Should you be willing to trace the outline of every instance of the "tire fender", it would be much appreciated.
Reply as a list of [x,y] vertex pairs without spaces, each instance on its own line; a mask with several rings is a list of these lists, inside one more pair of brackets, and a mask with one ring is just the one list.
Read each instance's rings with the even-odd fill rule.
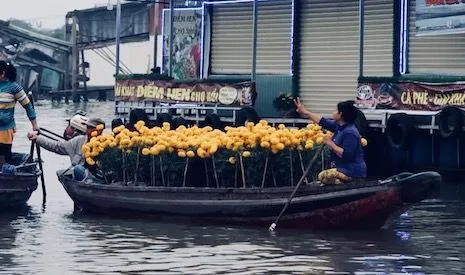
[[236,114],[235,125],[238,126],[244,126],[245,123],[248,122],[258,123],[260,120],[260,118],[254,108],[248,106],[240,109]]
[[361,136],[366,136],[368,129],[369,126],[366,118],[363,112],[359,110],[358,109],[358,113],[356,119],[354,123],[359,132]]
[[206,116],[203,123],[204,126],[210,126],[214,129],[218,129],[222,130],[224,128],[224,124],[221,120],[219,116],[217,114],[211,113]]
[[446,138],[454,137],[458,135],[462,132],[463,124],[463,114],[462,110],[456,107],[451,106],[447,106],[439,113],[438,120],[439,134],[440,132],[441,137]]
[[411,140],[412,133],[413,127],[413,121],[412,117],[404,113],[397,113],[391,115],[387,121],[386,130],[385,134],[388,142],[391,147],[397,149],[405,149],[409,144]]
[[157,113],[156,126],[161,127],[162,127],[164,122],[172,123],[172,116],[170,114],[166,113],[159,113],[158,115]]
[[177,117],[172,120],[172,125],[173,129],[177,129],[178,127],[182,125],[187,127],[189,125],[187,121],[187,120],[182,117]]

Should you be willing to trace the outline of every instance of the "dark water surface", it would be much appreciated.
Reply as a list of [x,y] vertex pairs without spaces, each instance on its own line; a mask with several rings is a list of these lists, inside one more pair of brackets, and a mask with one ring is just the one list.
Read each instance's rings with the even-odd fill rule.
[[[69,158],[52,154],[43,150],[44,170],[48,193],[46,206],[42,207],[42,194],[40,188],[31,197],[28,208],[22,211],[0,214],[0,274],[465,274],[465,235],[464,200],[465,188],[460,184],[444,185],[436,199],[426,200],[398,218],[391,229],[367,232],[320,232],[316,233],[278,229],[274,234],[268,233],[267,228],[246,228],[165,223],[136,219],[128,220],[90,216],[74,216],[72,202],[56,178],[55,170],[69,167]],[[65,119],[73,115],[76,110],[84,109],[93,116],[100,116],[110,124],[113,111],[113,103],[90,103],[78,106],[54,105],[49,102],[43,102],[38,108],[40,126],[62,133],[66,125]],[[29,144],[25,136],[30,127],[23,110],[17,108],[18,131],[14,147],[16,151],[28,152]]]

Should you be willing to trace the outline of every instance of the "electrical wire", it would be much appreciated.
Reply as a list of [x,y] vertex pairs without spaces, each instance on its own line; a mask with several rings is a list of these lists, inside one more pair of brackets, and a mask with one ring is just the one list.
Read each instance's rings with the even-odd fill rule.
[[[113,56],[114,57],[116,58],[116,56],[108,47],[104,47],[100,49],[104,52],[108,58],[112,59],[110,60],[115,60],[109,56],[105,51],[106,48]],[[132,73],[130,69],[124,64],[122,60],[120,60],[120,65],[125,69],[126,69],[127,72]],[[116,61],[114,61],[115,63],[116,65]]]

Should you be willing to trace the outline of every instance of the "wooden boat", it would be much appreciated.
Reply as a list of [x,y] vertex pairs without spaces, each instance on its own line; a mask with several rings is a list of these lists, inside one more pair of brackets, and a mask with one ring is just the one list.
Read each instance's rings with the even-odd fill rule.
[[17,173],[11,174],[7,174],[0,172],[0,211],[3,209],[24,206],[32,194],[37,189],[38,179],[42,172],[37,167],[37,163],[33,162],[29,163],[27,154],[13,153],[12,164],[16,166]]
[[[180,217],[195,221],[245,225],[256,224],[266,226],[270,225],[282,209],[295,187],[247,188],[168,187],[150,186],[129,186],[123,183],[106,184],[99,182],[82,182],[74,180],[65,172],[57,171],[58,178],[78,209],[88,212],[115,215],[134,216],[139,214],[167,218]],[[413,204],[427,198],[441,181],[441,176],[435,172],[425,172],[417,174],[402,173],[383,180],[356,182],[340,185],[321,185],[316,183],[308,184],[299,188],[279,223],[280,227],[320,229],[335,228],[379,228],[391,217]]]

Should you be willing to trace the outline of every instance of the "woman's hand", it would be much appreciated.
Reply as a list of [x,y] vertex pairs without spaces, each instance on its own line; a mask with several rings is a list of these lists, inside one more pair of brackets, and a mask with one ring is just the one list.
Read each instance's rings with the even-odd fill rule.
[[301,102],[299,97],[294,101],[296,107],[296,111],[302,116],[308,117],[309,118],[314,122],[318,124],[319,124],[322,117],[307,110]]
[[328,136],[324,136],[323,141],[323,143],[333,151],[338,157],[342,158],[344,150],[344,149],[336,144],[332,139],[332,137]]
[[308,115],[309,112],[306,110],[304,106],[301,102],[299,97],[296,99],[294,99],[294,102],[296,106],[296,110],[299,114],[304,115]]
[[332,145],[335,144],[331,137],[327,135],[325,137],[324,135],[323,142],[323,143],[327,145],[328,147],[332,148]]

